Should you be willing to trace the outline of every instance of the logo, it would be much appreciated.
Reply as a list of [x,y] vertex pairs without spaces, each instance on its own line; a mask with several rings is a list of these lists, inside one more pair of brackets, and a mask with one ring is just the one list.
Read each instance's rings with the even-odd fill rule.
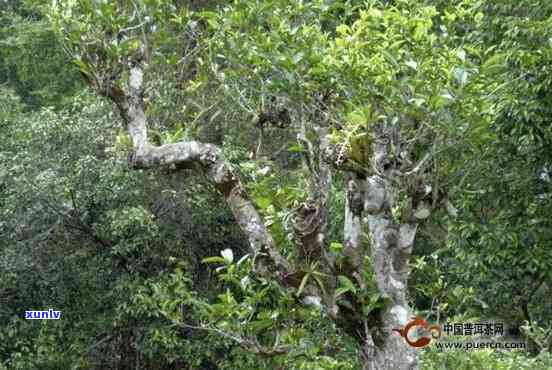
[[56,320],[60,319],[61,315],[61,311],[57,311],[52,309],[50,309],[46,311],[25,311],[25,319],[29,320],[42,319],[52,319]]
[[[426,346],[430,343],[432,339],[436,339],[440,338],[441,334],[441,327],[438,325],[434,325],[430,326],[427,321],[423,318],[418,316],[419,317],[415,317],[409,322],[401,329],[394,329],[391,331],[395,331],[400,334],[411,347],[421,348]],[[408,335],[411,330],[417,327],[421,327],[427,332],[431,333],[431,337],[427,336],[420,336],[417,340],[413,341],[409,339]]]

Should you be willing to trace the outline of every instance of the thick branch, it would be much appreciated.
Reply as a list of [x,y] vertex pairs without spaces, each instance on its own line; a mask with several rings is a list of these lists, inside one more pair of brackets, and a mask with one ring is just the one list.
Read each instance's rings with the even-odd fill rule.
[[244,187],[228,162],[223,158],[222,151],[215,145],[192,141],[185,141],[156,147],[148,143],[147,135],[147,120],[143,106],[142,91],[142,84],[143,76],[141,68],[135,65],[130,71],[129,92],[125,94],[117,86],[112,86],[105,94],[115,102],[132,138],[134,151],[130,159],[130,167],[145,169],[169,165],[173,165],[179,168],[187,168],[192,167],[199,168],[213,183],[216,188],[221,192],[234,215],[240,227],[248,238],[251,253],[255,255],[261,253],[268,257],[268,263],[263,263],[261,267],[269,267],[277,272],[277,277],[282,280],[291,272],[291,266],[279,252],[272,237],[265,226],[263,221],[246,192]]

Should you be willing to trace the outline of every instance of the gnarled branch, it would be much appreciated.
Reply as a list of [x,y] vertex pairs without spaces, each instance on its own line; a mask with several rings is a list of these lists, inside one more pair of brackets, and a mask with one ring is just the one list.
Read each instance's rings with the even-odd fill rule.
[[186,141],[158,146],[153,146],[148,142],[147,133],[147,119],[144,108],[142,92],[143,72],[139,65],[135,65],[130,69],[129,91],[125,93],[119,88],[113,85],[103,94],[111,99],[117,106],[131,136],[134,150],[130,158],[130,164],[132,168],[146,169],[172,165],[178,168],[198,168],[212,181],[217,190],[221,192],[225,199],[241,229],[247,236],[251,253],[267,257],[256,259],[261,261],[261,270],[275,270],[277,279],[283,280],[292,270],[288,261],[280,254],[272,237],[265,226],[263,221],[253,204],[239,178],[234,172],[230,163],[224,159],[221,149],[214,145],[195,141]]

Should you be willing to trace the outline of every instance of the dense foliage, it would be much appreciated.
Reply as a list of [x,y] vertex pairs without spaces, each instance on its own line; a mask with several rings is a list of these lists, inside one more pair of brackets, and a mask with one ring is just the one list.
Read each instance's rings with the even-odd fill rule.
[[[477,0],[217,1],[146,0],[121,1],[73,0],[0,2],[0,322],[0,369],[362,369],[355,336],[319,304],[305,305],[306,291],[325,291],[329,272],[306,256],[296,232],[297,211],[312,198],[313,180],[324,172],[322,148],[325,139],[349,153],[350,165],[362,172],[370,166],[370,134],[380,122],[405,124],[401,132],[414,161],[423,163],[433,195],[424,201],[433,211],[425,216],[425,208],[410,209],[407,193],[414,181],[407,177],[397,187],[391,218],[404,220],[411,211],[420,219],[407,296],[414,312],[433,322],[504,322],[513,338],[528,342],[528,351],[440,351],[432,345],[420,351],[422,369],[548,369],[552,367],[552,13],[550,1]],[[245,234],[214,184],[192,168],[161,167],[147,170],[129,169],[133,141],[107,92],[106,81],[121,81],[121,86],[131,86],[128,69],[146,58],[144,107],[149,119],[149,141],[158,145],[194,140],[217,144],[242,180],[281,253],[301,267],[297,285],[288,285],[259,273]],[[364,258],[362,284],[343,273],[336,274],[333,299],[362,305],[366,318],[386,306],[386,300],[378,294],[369,257]],[[327,245],[339,266],[346,266],[349,257],[343,252],[347,173],[335,171],[329,184]],[[61,310],[62,320],[25,320],[25,310]],[[325,129],[315,123],[330,122]]]

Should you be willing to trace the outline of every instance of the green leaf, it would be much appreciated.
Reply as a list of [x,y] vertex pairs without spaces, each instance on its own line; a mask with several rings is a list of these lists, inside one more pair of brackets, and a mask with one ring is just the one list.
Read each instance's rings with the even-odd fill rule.
[[357,290],[353,282],[347,277],[343,275],[339,275],[338,278],[339,284],[339,288],[342,288],[347,290],[345,291],[350,291],[355,294],[357,293]]
[[90,73],[90,66],[82,60],[80,59],[77,59],[73,60],[74,65],[75,64],[79,67],[80,71],[87,75],[91,74]]
[[485,61],[485,62],[481,67],[482,70],[486,70],[487,71],[490,69],[501,68],[505,66],[506,64],[506,60],[508,55],[505,53],[499,53],[494,55]]
[[301,283],[296,294],[298,296],[300,296],[310,276],[310,273],[306,273],[302,279]]
[[335,298],[336,298],[350,291],[348,288],[337,288],[335,291]]
[[291,146],[287,149],[290,152],[306,152],[305,148],[301,145],[299,144],[295,144]]
[[336,242],[332,242],[330,245],[330,250],[335,253],[338,254],[342,252],[343,248],[343,247],[342,243]]
[[217,256],[212,256],[214,257],[208,257],[203,259],[202,262],[203,263],[225,263],[225,259],[221,257]]
[[256,198],[255,200],[258,206],[262,209],[267,209],[273,202],[271,198],[266,197],[262,197],[260,198]]
[[274,324],[274,320],[270,319],[261,319],[263,320],[258,320],[250,322],[248,325],[254,332],[260,332],[265,330],[270,327]]
[[214,12],[208,11],[204,11],[200,13],[200,17],[201,16],[206,19],[208,24],[214,29],[218,29],[219,25],[218,20],[218,14]]
[[349,33],[350,33],[351,30],[348,25],[342,24],[338,26],[337,25],[336,30],[339,35],[345,36]]
[[382,54],[389,60],[394,67],[398,69],[399,68],[399,64],[394,56],[386,50],[381,50]]

